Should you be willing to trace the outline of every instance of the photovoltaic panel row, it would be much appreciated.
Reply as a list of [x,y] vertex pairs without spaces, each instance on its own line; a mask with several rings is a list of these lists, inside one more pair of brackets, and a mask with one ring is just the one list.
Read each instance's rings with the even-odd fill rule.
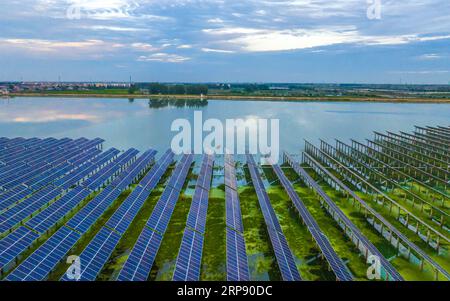
[[1,212],[7,209],[15,204],[33,192],[34,191],[28,188],[23,185],[20,185],[0,195],[0,212]]
[[160,233],[164,233],[167,227],[169,222],[175,206],[178,200],[180,193],[185,181],[191,165],[193,161],[193,155],[189,154],[190,155],[184,155],[175,169],[169,181],[169,183],[161,196],[154,209],[150,218],[147,223],[147,226],[155,230]]
[[[55,180],[65,175],[70,173],[75,167],[72,166],[64,162],[64,163],[45,171],[38,176],[31,179],[24,183],[24,185],[20,185],[13,188],[3,195],[0,196],[0,211],[5,210],[25,197],[47,185],[51,183]],[[79,157],[79,154],[74,156]],[[29,188],[25,188],[26,185]]]
[[85,199],[89,196],[90,192],[81,187],[76,187],[65,195],[52,204],[30,220],[26,222],[26,225],[32,228],[40,233],[43,233],[47,231],[53,226],[81,203]]
[[63,226],[32,254],[27,258],[13,271],[6,277],[6,280],[11,281],[42,281],[47,279],[50,273],[62,259],[68,253],[75,243],[81,236],[81,235]]
[[[57,231],[49,240],[40,247],[15,270],[7,277],[7,280],[42,280],[48,277],[48,275],[55,267],[57,263],[62,260],[67,253],[75,244],[82,235],[64,226]],[[91,205],[90,210],[83,212],[80,211],[76,216],[69,221],[68,225],[73,224],[78,227],[79,231],[85,233],[88,229],[104,212],[120,193],[113,198],[111,193],[119,190],[109,185],[104,191],[106,195],[95,202],[91,201],[84,209]],[[131,176],[133,174],[137,175],[141,170],[146,168],[151,161],[151,156],[142,156],[137,160],[128,168],[127,179],[131,179],[128,184],[124,181],[120,181],[122,186],[131,184],[132,181]],[[35,267],[32,272],[28,271],[30,265]],[[48,254],[45,260],[41,260],[44,254]],[[34,270],[40,271],[34,274]]]
[[267,224],[274,228],[278,231],[282,233],[282,230],[277,218],[275,212],[272,207],[268,196],[265,190],[265,188],[258,171],[258,168],[252,156],[247,154],[247,161],[252,180],[255,189],[261,208],[263,214]]
[[[88,190],[86,190],[81,187],[77,187],[52,204],[27,222],[28,226],[42,233],[48,230],[56,224],[60,220],[81,203],[90,193]],[[35,241],[31,240],[27,242],[29,247]],[[12,236],[14,232],[6,237]],[[20,254],[15,254],[16,257]],[[23,247],[27,247],[24,244]]]
[[211,183],[214,158],[212,155],[205,155],[203,158],[199,176],[197,180],[196,186],[187,220],[186,227],[179,252],[174,273],[173,280],[178,281],[198,281],[200,276],[201,261],[203,246],[203,236],[205,232],[209,193]]
[[103,184],[112,178],[122,170],[126,168],[135,158],[139,152],[134,149],[129,149],[121,155],[111,164],[107,166],[103,169],[85,181],[81,185],[84,187],[86,187],[92,191],[99,189]]
[[248,260],[246,252],[245,241],[243,235],[229,228],[226,229],[227,249],[227,281],[249,281],[250,279],[248,264]]
[[9,210],[0,214],[0,233],[3,233],[9,230],[18,224],[23,220],[28,217],[39,209],[53,200],[63,192],[59,188],[47,187],[37,193],[33,195],[25,202],[20,203]]
[[162,235],[161,235],[146,227],[145,226],[138,239],[138,240],[129,256],[118,277],[117,281],[145,281],[147,280],[161,243],[162,241]]
[[319,226],[310,213],[298,195],[295,191],[293,186],[284,174],[279,165],[272,165],[272,167],[279,180],[295,206],[305,224],[312,235],[322,253],[339,281],[349,281],[353,280],[353,277],[341,259],[336,253],[328,240],[321,230]]
[[232,189],[227,187],[225,192],[226,202],[226,220],[227,226],[243,234],[244,230],[239,199],[238,192]]
[[200,277],[200,273],[202,253],[203,248],[204,236],[197,232],[187,228],[186,227],[183,237],[179,253],[178,255],[176,267],[173,278],[173,281],[198,281]]
[[376,247],[363,235],[360,231],[347,217],[340,209],[305,170],[295,161],[286,153],[285,157],[290,165],[293,169],[302,179],[308,186],[313,188],[321,197],[327,204],[334,214],[346,225],[347,230],[350,230],[352,234],[356,237],[361,244],[357,244],[362,247],[372,255],[378,256],[381,262],[381,265],[392,280],[401,281],[403,280],[402,276],[397,272],[390,262],[386,260]]
[[235,163],[232,155],[226,154],[225,157],[225,196],[226,200],[227,248],[227,281],[249,281],[250,279],[248,264],[248,260],[246,252],[245,240],[243,234],[244,230],[241,212],[239,197],[237,190]]
[[147,174],[142,180],[139,184],[142,188],[143,188],[150,191],[154,189],[161,179],[162,177],[166,172],[168,168],[171,164],[172,163],[174,158],[174,154],[171,150],[167,150],[160,159],[153,167],[154,172],[150,173]]
[[[118,280],[123,281],[146,281],[150,272],[155,258],[158,251],[164,234],[167,227],[181,191],[167,185],[156,205],[149,220],[146,225],[126,262],[119,275]],[[182,187],[186,179],[188,172],[193,161],[193,155],[189,154],[183,156],[173,172],[169,183],[177,187]]]
[[186,177],[192,163],[193,159],[193,155],[191,154],[186,154],[188,155],[183,155],[183,156],[179,164],[174,172],[174,176],[171,177],[167,185],[168,186],[173,188],[179,191],[181,191],[185,181],[184,181]]
[[106,224],[109,228],[114,229],[119,233],[124,234],[147,199],[152,191],[156,186],[166,171],[173,159],[173,153],[170,151],[165,154],[152,168],[147,175],[143,178],[139,184],[121,205],[117,211],[111,217]]
[[137,163],[134,168],[129,168],[124,171],[121,178],[117,178],[110,184],[120,190],[126,189],[139,175],[141,173],[152,163],[157,152],[151,148],[138,158],[138,160],[134,163]]
[[271,206],[269,198],[266,192],[253,158],[251,155],[247,155],[247,161],[252,180],[267,227],[270,238],[277,261],[283,280],[288,281],[298,281],[302,280],[299,273],[292,253],[288,246],[287,242],[272,206]]
[[7,266],[9,264],[20,254],[26,250],[31,246],[32,242],[36,240],[39,236],[39,235],[28,229],[22,226],[4,238],[0,242],[0,270]]
[[124,189],[130,185],[139,174],[145,170],[152,161],[154,157],[153,152],[149,152],[140,157],[132,164],[119,176],[98,195],[75,215],[67,224],[71,228],[83,233],[85,233],[92,225],[118,197]]
[[200,172],[197,181],[197,186],[198,186],[208,191],[210,190],[212,174],[213,172],[214,156],[210,155],[205,155],[205,159],[203,160]]
[[[167,168],[170,164],[174,154],[169,150],[153,167],[140,183],[138,187],[132,192],[108,221],[105,226],[89,244],[80,256],[82,258],[86,258],[88,263],[81,273],[81,280],[86,281],[94,281],[97,277],[106,263],[109,257],[119,241],[122,234],[123,235],[130,225],[150,194],[152,189],[147,190],[148,186],[156,187],[152,182],[147,180],[157,174],[157,180],[161,178]],[[62,277],[67,281],[67,277]]]
[[[107,228],[103,227],[100,231],[83,251],[79,257],[82,264],[81,266],[80,277],[79,281],[95,281],[98,275],[108,259],[111,255],[115,247],[119,241],[121,237],[121,235]],[[72,281],[67,276],[67,274],[64,274],[61,279],[63,281]]]
[[363,200],[353,191],[335,176],[307,153],[303,154],[308,157],[315,164],[322,167],[320,168],[351,196],[356,200],[374,216],[381,222],[404,243],[411,249],[413,250],[423,258],[429,263],[437,270],[439,271],[449,279],[450,279],[450,274],[441,266],[416,245],[412,242],[401,232],[381,215],[371,207]]

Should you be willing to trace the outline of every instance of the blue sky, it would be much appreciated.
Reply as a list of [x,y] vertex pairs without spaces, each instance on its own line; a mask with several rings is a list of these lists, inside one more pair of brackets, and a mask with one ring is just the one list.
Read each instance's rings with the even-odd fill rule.
[[[134,81],[192,82],[332,82],[377,83],[450,83],[450,2],[445,0],[256,0],[11,0],[0,2],[0,80],[57,80],[59,75],[63,81],[91,80],[96,81],[126,81],[131,74]],[[379,19],[369,18],[367,12],[373,1],[381,2]]]

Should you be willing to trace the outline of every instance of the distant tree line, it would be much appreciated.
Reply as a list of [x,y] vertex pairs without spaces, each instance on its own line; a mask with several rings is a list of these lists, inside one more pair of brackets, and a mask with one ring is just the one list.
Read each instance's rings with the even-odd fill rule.
[[199,94],[208,95],[208,85],[200,84],[172,84],[150,83],[140,83],[132,86],[130,89],[132,89],[135,91],[139,89],[147,89],[150,94],[157,95],[201,95]]

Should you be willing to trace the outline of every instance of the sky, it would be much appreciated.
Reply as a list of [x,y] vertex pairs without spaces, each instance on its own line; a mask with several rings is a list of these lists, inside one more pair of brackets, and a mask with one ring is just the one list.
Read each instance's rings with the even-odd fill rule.
[[16,80],[31,81],[105,81],[128,81],[131,75],[133,81],[186,82],[233,82],[371,83],[450,84],[450,0],[195,0],[0,0],[0,81]]

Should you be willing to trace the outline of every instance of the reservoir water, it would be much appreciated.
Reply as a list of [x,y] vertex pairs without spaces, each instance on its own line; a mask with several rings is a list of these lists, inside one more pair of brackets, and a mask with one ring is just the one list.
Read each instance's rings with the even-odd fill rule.
[[373,138],[373,131],[412,131],[415,125],[441,125],[446,126],[450,125],[450,104],[373,103],[331,102],[293,102],[271,101],[238,101],[220,100],[200,101],[178,100],[169,101],[141,99],[130,100],[126,99],[74,98],[11,98],[0,100],[0,136],[11,137],[67,137],[74,138],[83,136],[89,138],[100,137],[106,140],[105,147],[115,147],[122,150],[127,148],[134,147],[142,151],[151,147],[161,151],[168,148],[175,133],[171,131],[171,123],[178,118],[184,118],[193,121],[194,111],[202,111],[204,119],[213,118],[221,120],[240,118],[246,120],[258,118],[271,119],[280,119],[280,149],[297,154],[303,146],[303,138],[315,143],[321,139],[331,142],[336,138],[346,141],[353,139],[365,142],[365,138]]

